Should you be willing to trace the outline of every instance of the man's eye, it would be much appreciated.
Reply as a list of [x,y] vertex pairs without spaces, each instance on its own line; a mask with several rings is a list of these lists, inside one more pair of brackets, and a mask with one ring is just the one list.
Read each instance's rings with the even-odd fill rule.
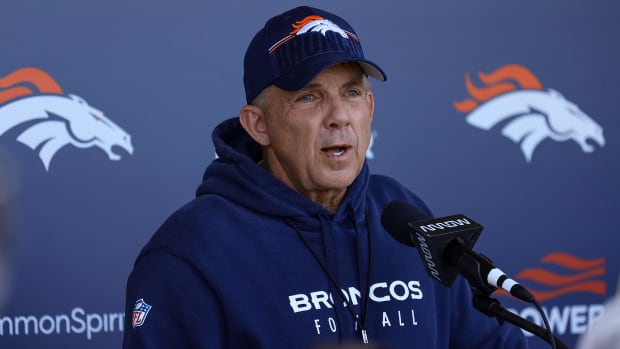
[[314,100],[314,96],[311,94],[305,94],[307,95],[302,95],[300,98],[301,101],[310,101]]
[[361,94],[359,90],[348,90],[346,93],[347,96],[352,97],[360,96]]

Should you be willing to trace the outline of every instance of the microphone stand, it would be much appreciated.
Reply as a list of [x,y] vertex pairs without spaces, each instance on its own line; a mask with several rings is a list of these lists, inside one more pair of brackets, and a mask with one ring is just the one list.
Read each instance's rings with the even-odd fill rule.
[[[472,287],[473,295],[473,304],[475,308],[488,316],[493,316],[507,321],[535,335],[551,344],[549,332],[544,328],[513,313],[502,307],[497,299],[490,297],[490,293],[477,290],[476,287]],[[570,348],[556,336],[554,336],[555,342],[558,349],[568,349]]]
[[[473,294],[473,304],[475,308],[488,316],[493,316],[507,321],[537,336],[552,345],[550,332],[545,328],[540,326],[509,311],[501,306],[498,300],[489,296],[498,289],[485,282],[482,271],[484,268],[489,269],[490,261],[487,257],[477,254],[466,248],[462,242],[458,241],[454,243],[447,244],[445,254],[450,264],[456,266],[459,273],[467,279]],[[557,349],[569,349],[567,345],[560,340],[557,336],[553,336],[554,341]]]

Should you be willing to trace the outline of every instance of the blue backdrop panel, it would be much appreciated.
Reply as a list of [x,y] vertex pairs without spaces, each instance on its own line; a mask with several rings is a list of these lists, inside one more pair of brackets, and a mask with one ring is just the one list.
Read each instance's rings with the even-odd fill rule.
[[[176,1],[33,1],[7,2],[0,13],[0,326],[1,348],[107,348],[121,346],[125,280],[140,248],[173,210],[192,198],[205,166],[215,157],[209,136],[216,123],[237,114],[243,103],[242,60],[247,43],[268,17],[301,3],[293,1],[229,2]],[[379,63],[388,75],[387,83],[374,83],[376,106],[370,164],[372,172],[393,175],[426,200],[437,216],[462,213],[486,226],[475,248],[489,256],[505,271],[537,293],[555,331],[571,347],[601,313],[603,303],[616,292],[619,260],[615,210],[620,207],[618,133],[617,98],[620,94],[620,25],[617,20],[620,4],[612,1],[522,1],[510,4],[481,0],[436,4],[423,1],[373,2],[360,6],[358,1],[317,1],[312,4],[342,15],[356,28],[368,57]],[[499,294],[500,302],[530,320],[542,323],[535,309]],[[532,336],[531,348],[545,348],[549,345]]]

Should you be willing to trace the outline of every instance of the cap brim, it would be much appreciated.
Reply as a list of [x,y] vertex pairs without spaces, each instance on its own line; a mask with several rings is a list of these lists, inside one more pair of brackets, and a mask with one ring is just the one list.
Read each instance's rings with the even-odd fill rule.
[[323,54],[311,57],[301,62],[284,74],[273,81],[273,84],[285,90],[292,91],[298,90],[302,88],[312,81],[317,75],[327,68],[338,63],[349,62],[357,62],[365,73],[369,76],[380,81],[385,81],[387,77],[381,68],[371,61],[339,52],[340,53],[331,53]]

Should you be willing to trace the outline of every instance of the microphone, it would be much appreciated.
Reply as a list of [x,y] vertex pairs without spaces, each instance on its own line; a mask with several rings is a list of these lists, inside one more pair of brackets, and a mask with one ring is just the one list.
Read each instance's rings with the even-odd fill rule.
[[429,274],[435,279],[449,288],[456,277],[460,273],[468,280],[472,288],[477,289],[489,295],[499,287],[518,299],[531,303],[535,302],[533,295],[524,287],[509,277],[505,273],[495,266],[491,260],[484,255],[476,253],[471,249],[477,240],[483,229],[481,225],[461,214],[431,219],[416,207],[403,200],[396,200],[389,203],[382,212],[381,221],[382,225],[395,240],[410,247],[417,247],[426,269]]

